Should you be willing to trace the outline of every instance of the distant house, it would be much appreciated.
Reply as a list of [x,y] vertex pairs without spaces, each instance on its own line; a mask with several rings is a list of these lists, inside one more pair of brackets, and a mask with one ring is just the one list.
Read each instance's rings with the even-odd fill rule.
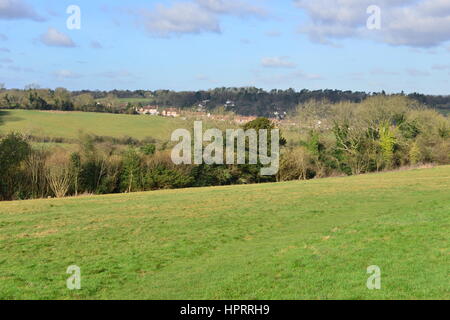
[[158,110],[158,106],[149,106],[151,105],[143,107],[142,108],[138,108],[137,111],[139,114],[146,115],[151,115],[155,116],[160,114]]
[[273,113],[275,118],[275,119],[279,120],[283,120],[286,119],[287,115],[287,113],[285,112],[279,112],[277,111]]
[[236,106],[235,102],[230,100],[227,100],[224,106],[226,108],[230,108],[231,106],[231,108]]
[[162,111],[161,115],[167,117],[179,117],[180,115],[179,111],[177,109],[173,108],[169,108]]
[[198,107],[197,110],[198,111],[200,112],[205,110],[205,109],[207,105],[210,101],[211,100],[204,100],[198,104],[197,107]]

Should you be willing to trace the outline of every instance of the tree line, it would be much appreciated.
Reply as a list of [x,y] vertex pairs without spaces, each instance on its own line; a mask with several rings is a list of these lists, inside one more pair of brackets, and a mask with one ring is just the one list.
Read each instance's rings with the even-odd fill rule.
[[[385,92],[377,93],[370,93],[335,90],[309,90],[305,89],[298,91],[293,89],[268,91],[252,87],[242,88],[219,88],[208,90],[178,92],[169,90],[138,90],[132,91],[128,90],[94,91],[87,90],[71,92],[64,88],[57,88],[53,90],[40,88],[31,86],[24,90],[12,89],[0,89],[0,108],[75,111],[122,113],[135,113],[135,108],[148,104],[158,105],[162,107],[174,107],[182,109],[201,107],[210,111],[223,107],[228,111],[241,115],[271,117],[276,112],[294,112],[297,106],[311,100],[325,100],[335,103],[348,101],[355,103],[359,103],[370,97],[381,95],[386,96]],[[429,107],[445,112],[450,112],[450,96],[433,96],[414,93],[407,96]]]
[[331,105],[328,101],[312,101],[299,107],[297,120],[308,128],[299,142],[291,144],[283,153],[280,175],[280,180],[319,178],[344,174],[351,175],[395,169],[406,166],[414,166],[422,164],[450,164],[450,123],[449,118],[435,111],[426,108],[415,100],[399,95],[387,97],[383,96],[371,97],[360,103],[345,102]]

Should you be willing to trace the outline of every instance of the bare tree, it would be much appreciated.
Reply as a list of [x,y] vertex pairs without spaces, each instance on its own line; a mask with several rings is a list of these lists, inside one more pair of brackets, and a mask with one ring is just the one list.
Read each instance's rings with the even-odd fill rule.
[[46,184],[45,177],[45,164],[47,153],[43,150],[33,150],[28,157],[26,161],[26,165],[28,173],[31,183],[31,190],[33,198],[43,197],[45,193]]
[[69,161],[66,154],[62,152],[56,152],[47,160],[46,167],[46,177],[50,187],[56,197],[59,198],[64,197],[67,193],[69,189],[71,181],[71,177]]
[[278,179],[281,181],[298,180],[307,180],[307,172],[311,162],[311,158],[306,149],[301,147],[291,150],[290,150],[283,154],[280,167]]

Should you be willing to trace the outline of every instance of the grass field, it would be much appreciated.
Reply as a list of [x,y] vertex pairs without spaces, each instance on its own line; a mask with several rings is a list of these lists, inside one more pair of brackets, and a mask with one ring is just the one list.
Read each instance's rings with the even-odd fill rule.
[[[437,168],[287,183],[161,191],[146,193],[0,203],[0,299],[107,299],[360,299],[449,299],[450,166]],[[69,291],[66,287],[66,269],[70,264],[81,267],[81,291]],[[368,290],[366,268],[371,265],[380,266],[382,274],[382,290]]]
[[[63,112],[28,110],[0,110],[0,134],[6,134],[13,131],[28,134],[39,137],[62,138],[68,140],[63,143],[48,143],[42,144],[48,147],[57,146],[67,149],[72,149],[71,140],[79,138],[80,132],[110,137],[121,138],[127,136],[136,139],[152,138],[157,140],[162,143],[170,140],[172,132],[176,129],[181,128],[189,129],[193,128],[193,120],[183,120],[179,118],[169,118],[154,116],[145,116],[118,114],[78,112]],[[204,129],[215,128],[222,130],[236,128],[239,126],[234,123],[204,120]],[[299,135],[298,130],[282,130],[283,134],[288,140],[299,141]]]
[[163,141],[170,140],[170,135],[172,131],[178,128],[182,128],[186,126],[186,122],[179,119],[174,119],[159,117],[98,113],[76,112],[53,112],[22,110],[0,110],[0,132],[5,133],[12,131],[17,131],[38,136],[59,137],[71,139],[79,137],[80,130],[86,133],[95,134],[101,136],[119,137],[129,136],[138,139],[142,139],[148,137]]
[[[80,132],[102,136],[118,138],[129,137],[136,139],[152,138],[161,144],[165,142],[170,141],[172,132],[177,129],[182,128],[189,130],[193,128],[193,119],[184,120],[180,118],[170,118],[155,116],[127,115],[123,114],[96,113],[80,112],[62,112],[27,110],[0,110],[0,134],[6,134],[13,131],[31,135],[36,137],[55,138],[61,138],[65,139],[64,143],[40,143],[41,146],[52,147],[57,146],[69,150],[74,148],[74,141],[80,136]],[[204,129],[213,128],[218,128],[222,130],[236,127],[236,124],[217,121],[203,121]]]

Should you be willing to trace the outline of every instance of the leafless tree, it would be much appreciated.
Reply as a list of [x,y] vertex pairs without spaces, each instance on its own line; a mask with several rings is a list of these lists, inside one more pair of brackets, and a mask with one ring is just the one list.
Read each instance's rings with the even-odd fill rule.
[[65,196],[69,190],[70,186],[71,178],[69,163],[69,160],[66,153],[61,152],[54,152],[48,159],[46,165],[46,177],[50,187],[56,197],[60,198]]

